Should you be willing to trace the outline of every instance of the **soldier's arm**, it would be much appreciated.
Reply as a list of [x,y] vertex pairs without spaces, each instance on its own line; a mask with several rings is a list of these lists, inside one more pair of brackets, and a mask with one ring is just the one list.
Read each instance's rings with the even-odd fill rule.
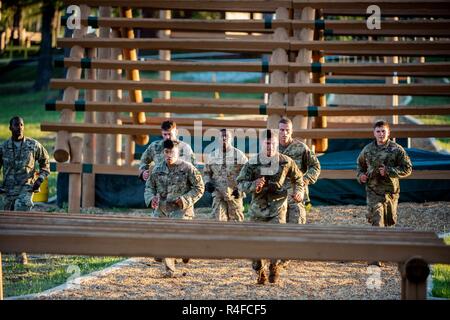
[[357,180],[361,185],[360,177],[361,175],[365,175],[367,171],[367,165],[365,155],[365,149],[363,149],[359,155],[357,159]]
[[157,190],[155,181],[153,173],[152,175],[151,173],[145,184],[144,194],[144,198],[146,206],[149,207],[150,207],[152,199],[157,195]]
[[191,163],[195,166],[197,165],[197,161],[196,160],[195,155],[191,147],[187,144],[186,143],[187,149],[187,150],[189,157]]
[[188,178],[191,185],[191,190],[186,193],[180,197],[182,204],[182,209],[186,209],[193,206],[202,196],[205,190],[204,182],[200,173],[196,167],[192,166],[190,172],[189,170]]
[[149,165],[150,165],[154,158],[154,154],[153,150],[152,145],[149,145],[145,151],[143,153],[141,157],[139,165],[139,169],[140,171],[147,170],[149,169]]
[[248,194],[256,192],[256,180],[253,174],[252,169],[248,162],[243,166],[237,178],[238,186],[241,192],[244,192]]
[[397,166],[393,167],[388,167],[387,170],[389,177],[394,178],[403,178],[409,176],[412,172],[412,164],[410,159],[406,152],[403,148],[399,148],[399,151],[397,155],[396,160]]
[[212,181],[213,171],[212,173],[211,166],[207,163],[206,162],[203,170],[204,182],[205,184]]
[[47,150],[40,144],[38,144],[37,147],[35,154],[35,158],[37,161],[39,165],[39,177],[42,181],[50,174],[49,157]]
[[293,160],[289,163],[291,163],[289,172],[289,176],[293,187],[294,193],[301,193],[303,197],[305,189],[303,174],[295,162]]
[[317,180],[320,174],[321,168],[320,163],[317,157],[313,151],[308,148],[303,154],[303,160],[305,164],[306,162],[307,169],[304,175],[304,180],[305,180],[310,184],[314,184]]

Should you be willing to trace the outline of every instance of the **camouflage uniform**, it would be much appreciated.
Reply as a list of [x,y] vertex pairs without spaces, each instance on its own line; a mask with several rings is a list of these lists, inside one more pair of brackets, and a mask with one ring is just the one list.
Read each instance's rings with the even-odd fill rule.
[[[170,169],[164,160],[156,164],[152,171],[148,180],[146,181],[144,194],[145,204],[149,207],[153,198],[158,195],[160,199],[158,207],[154,212],[155,216],[162,217],[168,217],[180,219],[192,219],[194,215],[194,204],[200,199],[204,192],[204,184],[200,172],[191,164],[180,159]],[[175,272],[175,258],[164,258],[164,262],[167,270]],[[181,209],[174,201],[179,197],[183,203]]]
[[248,160],[243,152],[236,148],[230,146],[224,153],[221,148],[207,156],[204,171],[204,178],[205,184],[209,182],[213,183],[215,189],[213,193],[213,213],[217,220],[222,221],[244,221],[243,206],[243,197],[242,193],[237,199],[232,194],[233,190],[238,187],[236,179],[243,166]]
[[[163,139],[156,141],[152,142],[144,152],[141,157],[139,167],[140,170],[147,170],[151,169],[150,165],[154,162],[154,165],[160,162],[164,161],[164,157],[163,152],[164,151],[163,144],[164,140]],[[179,151],[179,157],[183,160],[190,162],[194,165],[196,165],[195,157],[193,152],[191,148],[186,142],[178,141]]]
[[[45,148],[37,141],[31,138],[25,137],[18,147],[13,140],[9,139],[0,146],[0,169],[3,165],[3,188],[5,192],[3,210],[24,211],[29,211],[33,207],[32,196],[33,193],[32,188],[35,181],[39,178],[43,180],[50,174],[49,161],[49,157]],[[39,176],[36,176],[35,165],[37,161],[39,164]]]
[[[303,173],[303,178],[307,183],[305,186],[304,202],[296,203],[291,197],[288,197],[287,223],[297,223],[302,224],[306,223],[306,213],[304,203],[305,202],[309,202],[309,193],[308,184],[314,184],[317,180],[321,169],[319,161],[313,151],[304,143],[296,139],[295,139],[286,146],[279,145],[279,152],[292,158],[296,163],[298,167]],[[292,188],[288,188],[290,196],[292,193]]]
[[[286,223],[286,218],[288,191],[288,184],[284,182],[289,179],[294,188],[294,192],[304,193],[304,189],[303,174],[292,159],[285,155],[279,153],[278,156],[279,161],[277,169],[273,175],[263,175],[263,168],[268,168],[270,165],[263,165],[260,160],[260,154],[249,160],[242,169],[237,179],[240,190],[253,196],[249,207],[249,212],[251,216],[251,220],[257,222],[282,223]],[[253,268],[258,273],[265,270],[269,263],[269,261],[263,259],[253,260]],[[256,194],[256,180],[264,176],[267,181],[260,192]],[[275,268],[280,264],[280,260],[271,259],[269,269]]]
[[[376,141],[365,146],[361,152],[357,160],[357,173],[358,183],[361,175],[366,174],[368,178],[366,185],[368,212],[367,216],[368,222],[375,226],[391,226],[396,224],[397,220],[397,207],[400,191],[399,179],[410,175],[412,171],[412,164],[407,154],[403,148],[395,142],[388,140],[386,144],[378,146]],[[386,167],[386,174],[383,178],[379,172],[379,168],[382,164]]]

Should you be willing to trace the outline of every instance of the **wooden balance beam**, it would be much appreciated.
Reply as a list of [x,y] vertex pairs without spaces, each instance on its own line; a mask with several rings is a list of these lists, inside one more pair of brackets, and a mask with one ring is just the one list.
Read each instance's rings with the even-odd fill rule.
[[[204,220],[189,221],[141,217],[98,215],[75,215],[26,212],[6,212],[0,216],[0,252],[18,252],[106,256],[145,257],[165,256],[206,259],[245,259],[266,258],[323,261],[386,261],[398,263],[402,280],[402,299],[426,299],[426,280],[429,273],[428,263],[450,263],[450,248],[433,233],[416,231],[398,228],[304,225],[295,225],[291,224],[279,225],[247,222],[237,223],[228,223]],[[411,278],[411,272],[417,276]]]

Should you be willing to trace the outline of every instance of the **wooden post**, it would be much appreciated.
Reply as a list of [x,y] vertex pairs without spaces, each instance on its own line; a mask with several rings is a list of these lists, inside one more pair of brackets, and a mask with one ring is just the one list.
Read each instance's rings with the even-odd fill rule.
[[[122,160],[121,156],[122,148],[122,134],[117,134],[115,135],[110,135],[110,147],[110,163],[117,165],[122,165]],[[111,102],[122,102],[122,89],[112,91]],[[112,48],[112,60],[122,60],[122,49]],[[122,79],[122,69],[111,70],[111,80],[118,80]],[[110,118],[110,123],[115,124],[119,124],[119,117],[120,113],[116,112],[112,112],[109,114]],[[112,31],[112,37],[116,38],[120,38],[120,32],[114,28]]]
[[128,165],[132,165],[134,159],[135,149],[135,143],[132,137],[133,136],[127,136],[127,140],[125,154],[125,163]]
[[[102,134],[97,134],[96,137],[96,148],[95,163],[100,164],[108,164],[108,135]],[[111,90],[99,90],[97,93],[97,101],[104,102],[110,102]],[[110,59],[111,55],[111,48],[98,48],[98,59]],[[105,39],[110,38],[110,27],[99,27],[99,35],[100,39]],[[106,69],[98,69],[98,80],[109,80],[110,70]],[[98,124],[103,124],[107,123],[107,114],[104,112],[96,112],[96,120]],[[111,7],[99,7],[99,16],[109,18],[111,17]]]
[[425,300],[427,296],[427,283],[426,285],[427,278],[430,273],[430,269],[427,262],[420,257],[412,257],[403,264],[399,266],[402,279],[402,291],[401,298],[407,300]]
[[[312,143],[315,147],[316,152],[321,153],[325,152],[328,147],[328,139],[313,139]],[[326,107],[327,102],[325,94],[313,94],[313,106]],[[314,72],[312,76],[314,83],[326,84],[326,78],[324,72]],[[320,117],[315,117],[314,128],[327,128],[327,118],[324,116],[318,116]],[[325,63],[325,59],[322,52],[318,51],[314,51],[312,54],[313,63],[317,63],[321,64]],[[324,41],[324,35],[323,30],[318,30],[316,29],[314,33],[314,39],[320,41]],[[323,14],[322,16],[321,10],[316,10],[315,17],[316,20],[323,19]]]
[[[129,90],[130,102],[143,103],[142,91],[140,90]],[[123,54],[124,60],[128,60],[137,61],[137,49],[124,49]],[[137,112],[131,114],[134,124],[146,124],[145,112]],[[140,81],[140,75],[138,69],[133,69],[126,72],[128,80]],[[133,136],[134,141],[140,145],[144,145],[148,143],[149,139],[149,135],[142,135],[138,136]],[[134,39],[134,33],[133,29],[121,28],[122,37],[130,39]],[[132,19],[132,9],[128,8],[121,8],[121,12],[122,16],[128,18]]]
[[[387,96],[386,105],[389,109],[391,107],[398,107],[399,102],[399,98],[398,95],[389,95],[391,96]],[[390,77],[386,77],[386,84],[389,85],[394,84],[398,84],[398,77],[395,73]],[[399,57],[397,56],[394,56],[390,57],[385,57],[385,63],[393,63],[398,64],[399,62]],[[395,124],[394,125],[398,124],[398,115],[392,115],[390,120],[391,124]],[[398,37],[389,37],[385,40],[398,41]],[[399,19],[395,16],[392,20],[396,21]]]
[[[277,48],[272,53],[270,60],[270,64],[281,63],[288,63],[288,54],[285,49]],[[288,79],[286,73],[280,70],[276,70],[271,73],[270,78],[270,84],[287,84]],[[270,94],[269,99],[269,106],[283,106],[285,101],[285,97],[284,93],[279,92],[275,92]],[[275,41],[284,41],[289,39],[288,31],[284,28],[277,28],[274,30],[273,39]],[[275,114],[269,116],[267,122],[267,128],[271,128],[278,129],[278,123],[282,115]],[[276,19],[281,19],[285,20],[289,19],[289,10],[286,8],[277,8],[276,13]]]
[[[294,10],[294,18],[304,20],[314,20],[315,16],[315,9],[306,6],[303,10]],[[314,29],[306,28],[298,30],[294,30],[294,38],[304,41],[312,41],[314,37]],[[305,107],[309,105],[311,100],[311,95],[307,93],[303,92],[295,93],[294,102],[294,106]],[[312,59],[312,54],[311,50],[305,49],[300,49],[297,56],[296,63],[311,63]],[[295,116],[293,119],[293,130],[306,129],[308,128],[308,118],[303,116]],[[311,82],[310,77],[310,71],[299,71],[295,77],[295,81],[304,84],[308,84]]]
[[[81,172],[79,173],[71,173],[69,176],[69,200],[68,207],[69,213],[80,213],[81,187]],[[82,157],[82,148],[83,142],[82,138],[77,136],[72,136],[69,140],[71,163],[81,163]]]
[[0,251],[0,300],[3,300],[3,281],[2,264],[2,255]]
[[[69,160],[69,148],[68,141],[71,135],[66,131],[58,131],[55,144],[54,157],[57,162],[65,162]],[[78,97],[79,91],[72,87],[68,87],[64,92],[62,101],[67,102],[74,102]],[[70,123],[75,121],[75,114],[73,110],[65,109],[61,111],[61,123]],[[69,67],[67,71],[66,79],[73,80],[81,78],[81,68],[75,67]],[[84,49],[79,46],[74,46],[70,51],[70,58],[81,59],[84,55]],[[86,34],[87,27],[82,27],[74,31],[73,36],[75,38],[79,38]],[[81,18],[85,18],[89,15],[90,9],[87,5],[81,5]]]
[[[94,174],[90,173],[82,173],[82,208],[95,207],[95,178]],[[95,146],[95,142],[96,134],[84,134],[83,145],[83,163],[94,164],[95,162],[94,154]],[[85,101],[96,101],[96,89],[90,89],[86,90],[85,97]],[[86,78],[90,80],[96,80],[96,69],[91,68],[85,70]],[[85,123],[94,123],[94,113],[85,111]],[[88,58],[93,59],[96,55],[96,49],[88,49]]]
[[[159,50],[159,59],[163,61],[171,61],[171,50]],[[160,80],[171,80],[171,71],[167,70],[163,71],[159,71],[159,76]],[[160,10],[160,19],[171,19],[171,10]],[[159,30],[158,37],[162,39],[166,38],[170,38],[171,32],[170,30]],[[159,91],[158,94],[159,98],[166,99],[171,99],[171,91]],[[164,116],[166,117],[170,117],[170,113],[165,113]]]

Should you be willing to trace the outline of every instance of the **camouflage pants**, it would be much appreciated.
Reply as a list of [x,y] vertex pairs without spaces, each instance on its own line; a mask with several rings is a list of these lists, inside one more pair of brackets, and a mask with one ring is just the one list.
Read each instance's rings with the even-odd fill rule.
[[226,200],[223,196],[215,192],[213,196],[212,210],[215,218],[219,221],[244,221],[243,206],[243,200],[241,196],[237,199]]
[[395,225],[397,222],[397,208],[398,204],[399,194],[390,194],[380,195],[368,190],[367,192],[367,196],[368,212],[366,216],[369,222],[374,226],[386,227]]
[[24,192],[17,195],[5,195],[7,194],[2,195],[3,201],[3,210],[10,211],[30,211],[34,205],[32,201],[32,193],[30,192]]
[[[176,265],[176,258],[162,258],[163,264],[164,262],[165,269],[166,271],[170,271],[175,272],[176,270],[175,263]],[[192,220],[192,216],[186,216],[186,215],[181,218],[184,220]]]
[[287,223],[301,224],[305,224],[306,222],[306,212],[304,202],[296,203],[289,195],[288,202],[288,206],[286,220]]
[[[282,260],[278,259],[256,259],[252,261],[252,267],[256,272],[257,274],[262,268],[266,271],[271,267],[277,267],[281,264]],[[279,217],[275,217],[273,218],[269,218],[264,221],[264,222],[277,224],[281,223],[282,224],[286,223],[286,221],[280,221]],[[263,222],[262,218],[257,220],[253,219],[252,220],[256,222],[256,221]]]

